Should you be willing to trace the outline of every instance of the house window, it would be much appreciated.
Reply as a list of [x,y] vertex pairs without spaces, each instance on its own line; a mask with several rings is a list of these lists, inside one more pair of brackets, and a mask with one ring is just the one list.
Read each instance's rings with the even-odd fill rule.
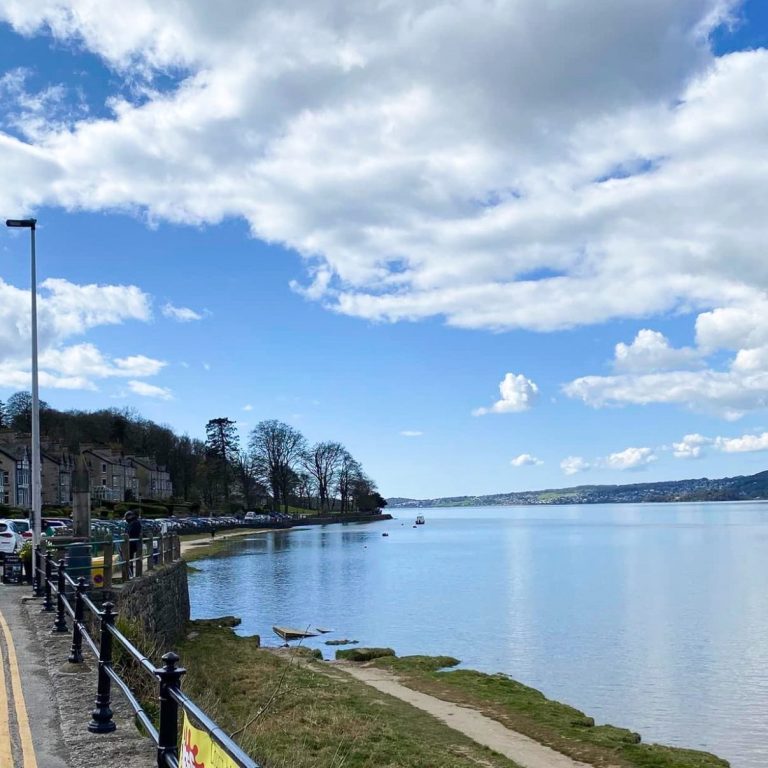
[[103,478],[101,482],[102,482],[102,486],[106,487],[107,483],[107,482],[106,478]]
[[106,473],[107,469],[107,467],[106,463],[102,463],[101,468],[102,473]]

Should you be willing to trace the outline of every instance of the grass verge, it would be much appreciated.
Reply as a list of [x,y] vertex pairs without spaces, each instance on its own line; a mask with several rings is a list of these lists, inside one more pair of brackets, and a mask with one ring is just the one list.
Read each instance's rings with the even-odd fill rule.
[[287,652],[277,653],[259,648],[256,642],[222,628],[191,625],[197,635],[184,641],[178,651],[187,670],[183,688],[229,733],[243,729],[235,736],[244,749],[269,768],[455,768],[517,768],[515,763],[484,748],[425,713],[380,692],[300,653]]
[[594,720],[575,708],[546,698],[541,692],[517,682],[502,674],[490,675],[470,670],[440,671],[445,667],[455,665],[457,661],[448,657],[411,656],[399,658],[386,657],[377,659],[371,664],[392,671],[404,685],[444,700],[472,707],[509,727],[578,760],[603,768],[728,768],[727,761],[705,752],[641,743],[639,735],[629,730],[608,725],[594,725]]

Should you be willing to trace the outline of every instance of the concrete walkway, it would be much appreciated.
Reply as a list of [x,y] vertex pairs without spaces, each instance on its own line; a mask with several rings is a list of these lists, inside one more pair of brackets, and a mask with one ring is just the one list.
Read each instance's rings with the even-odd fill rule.
[[[112,705],[117,730],[109,734],[92,734],[86,729],[95,700],[97,678],[97,662],[83,643],[83,652],[86,660],[82,665],[67,662],[72,634],[50,634],[55,614],[41,611],[42,600],[30,600],[31,587],[19,587],[0,584],[0,655],[2,659],[0,678],[0,768],[95,768],[99,766],[130,766],[134,768],[150,768],[157,765],[155,745],[139,733],[134,723],[133,712],[114,685]],[[6,730],[10,741],[10,756],[2,752]],[[71,630],[71,622],[67,615],[67,623]]]
[[44,662],[44,655],[28,623],[23,616],[21,598],[31,591],[27,588],[0,584],[0,766],[12,768],[69,768],[69,754],[63,739],[57,708],[53,698],[53,687]]
[[500,723],[473,709],[444,701],[433,696],[416,691],[403,685],[388,671],[375,668],[344,663],[336,665],[352,676],[384,693],[406,702],[432,715],[444,723],[475,741],[512,760],[523,768],[593,768],[553,750],[520,733],[510,730]]

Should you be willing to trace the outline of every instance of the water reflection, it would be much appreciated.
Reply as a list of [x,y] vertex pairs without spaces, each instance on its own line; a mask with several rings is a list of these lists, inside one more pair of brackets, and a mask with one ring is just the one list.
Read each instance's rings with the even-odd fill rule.
[[[363,644],[392,646],[400,653],[447,653],[462,659],[467,666],[490,671],[502,671],[591,713],[600,721],[609,721],[641,731],[647,739],[710,750],[730,759],[736,768],[757,768],[768,764],[768,726],[763,714],[768,712],[768,569],[764,563],[768,539],[768,513],[762,504],[616,506],[427,510],[428,525],[413,529],[410,513],[387,524],[335,526],[275,533],[231,544],[231,556],[198,562],[190,583],[194,616],[241,615],[240,633],[261,635],[265,643],[279,644],[271,625],[334,627],[334,637],[358,638]],[[330,655],[322,637],[307,642]]]

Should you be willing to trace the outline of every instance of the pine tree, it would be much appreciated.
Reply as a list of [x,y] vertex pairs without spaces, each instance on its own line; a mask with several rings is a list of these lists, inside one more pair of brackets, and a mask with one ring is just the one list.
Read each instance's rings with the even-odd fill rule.
[[210,476],[218,485],[223,492],[224,501],[229,502],[231,485],[234,465],[237,460],[240,448],[236,422],[224,417],[209,420],[206,425],[206,458],[210,465]]

